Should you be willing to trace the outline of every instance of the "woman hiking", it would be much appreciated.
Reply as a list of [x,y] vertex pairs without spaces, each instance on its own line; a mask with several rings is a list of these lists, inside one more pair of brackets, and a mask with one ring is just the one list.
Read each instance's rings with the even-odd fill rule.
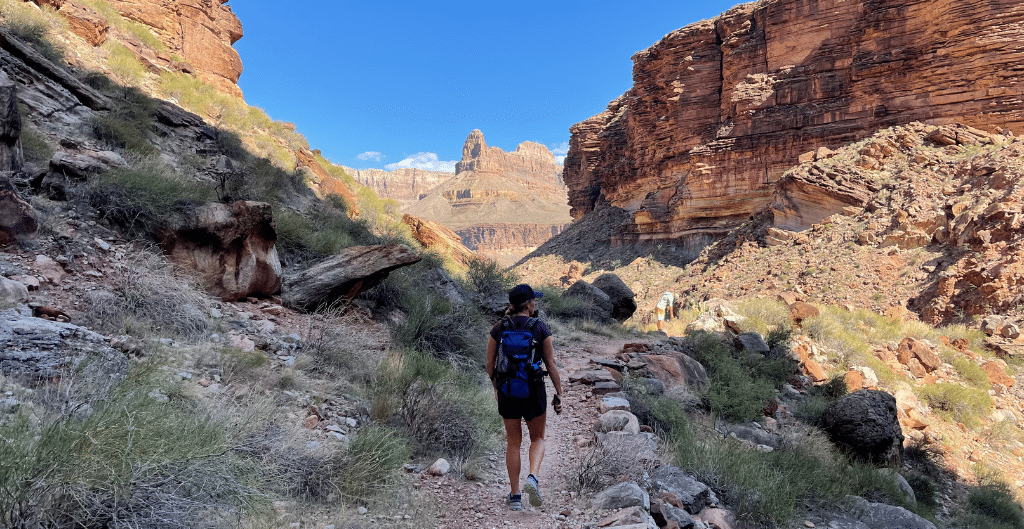
[[542,501],[537,478],[545,452],[545,435],[547,400],[542,366],[546,368],[555,390],[552,405],[557,413],[561,413],[561,380],[554,360],[551,333],[545,323],[537,319],[536,298],[543,296],[528,285],[520,284],[509,291],[509,307],[504,318],[491,329],[488,343],[486,369],[494,387],[499,413],[503,419],[507,442],[505,458],[511,486],[508,502],[511,510],[522,510],[522,499],[520,488],[522,421],[526,422],[530,439],[529,456],[529,473],[524,489],[532,506],[539,507]]

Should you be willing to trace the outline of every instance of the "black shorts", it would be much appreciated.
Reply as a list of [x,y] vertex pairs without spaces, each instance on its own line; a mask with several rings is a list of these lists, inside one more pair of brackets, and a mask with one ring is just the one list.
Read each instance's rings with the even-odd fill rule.
[[523,398],[519,398],[509,397],[498,391],[498,409],[500,416],[504,419],[522,419],[528,421],[545,414],[547,406],[546,389],[543,378],[538,381],[530,383],[530,396]]

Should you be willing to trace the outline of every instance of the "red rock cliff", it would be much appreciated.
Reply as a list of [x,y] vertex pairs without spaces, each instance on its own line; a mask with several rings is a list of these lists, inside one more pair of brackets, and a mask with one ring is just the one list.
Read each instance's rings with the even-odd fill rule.
[[1024,5],[1017,0],[777,0],[737,6],[718,18],[688,25],[634,56],[634,86],[602,113],[573,126],[564,175],[574,219],[608,204],[633,212],[633,223],[621,233],[623,242],[670,239],[698,249],[767,204],[783,171],[797,164],[799,155],[821,146],[836,147],[865,137],[880,128],[919,120],[939,124],[959,122],[982,129],[1024,132],[1024,82],[1020,77],[1024,54]]
[[[187,71],[196,75],[224,92],[241,97],[237,82],[242,72],[242,61],[232,45],[243,36],[242,24],[227,5],[228,0],[106,0],[123,17],[146,26],[166,47],[165,51],[154,50],[126,30],[117,36],[137,57],[145,65],[152,68]],[[71,31],[83,38],[93,46],[99,46],[106,41],[110,27],[109,22],[83,0],[24,0],[54,7],[68,20]],[[183,59],[187,63],[180,63],[176,57]]]

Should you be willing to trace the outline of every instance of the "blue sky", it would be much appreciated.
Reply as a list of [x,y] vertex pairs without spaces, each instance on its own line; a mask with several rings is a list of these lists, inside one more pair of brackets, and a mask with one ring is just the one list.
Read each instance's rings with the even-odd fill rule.
[[418,167],[435,170],[453,170],[466,137],[474,129],[481,129],[488,144],[510,152],[522,141],[536,141],[564,156],[571,125],[603,111],[608,103],[631,87],[632,55],[689,23],[719,15],[739,2],[719,0],[660,2],[642,0],[622,1],[418,2],[319,0],[288,2],[265,0],[231,0],[229,5],[241,21],[245,36],[235,44],[245,67],[239,83],[248,104],[262,108],[275,120],[290,122],[333,163],[356,168]]

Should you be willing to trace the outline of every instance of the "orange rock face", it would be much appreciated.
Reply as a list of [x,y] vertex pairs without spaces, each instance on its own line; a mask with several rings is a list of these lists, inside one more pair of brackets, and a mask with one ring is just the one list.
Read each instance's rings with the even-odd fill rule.
[[476,256],[470,249],[463,245],[458,234],[438,223],[431,221],[427,221],[405,214],[402,218],[402,222],[410,227],[413,237],[425,247],[439,250],[449,255],[458,262],[468,265]]
[[[938,124],[961,123],[986,130],[1024,131],[1023,83],[1011,73],[1024,58],[1024,48],[1016,44],[1024,35],[1024,5],[1017,1],[893,0],[886,3],[832,0],[781,0],[741,5],[713,20],[698,22],[674,32],[633,57],[633,88],[596,116],[573,126],[564,176],[574,219],[606,204],[631,211],[634,220],[620,237],[625,242],[671,239],[698,250],[770,202],[777,179],[805,153],[828,157],[819,147],[836,147],[864,138],[880,128],[918,120]],[[818,198],[837,202],[823,207],[830,210],[855,202],[842,192]]]
[[241,97],[241,91],[236,84],[242,72],[242,63],[237,51],[231,46],[243,36],[242,24],[223,0],[108,0],[122,16],[147,26],[167,47],[169,53],[179,55],[194,67],[197,75],[222,91]]

